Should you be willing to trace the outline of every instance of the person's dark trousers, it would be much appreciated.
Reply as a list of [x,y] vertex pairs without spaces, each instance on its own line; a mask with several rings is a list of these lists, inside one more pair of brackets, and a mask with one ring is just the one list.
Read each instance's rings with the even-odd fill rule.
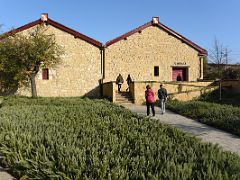
[[150,113],[150,108],[151,106],[152,113],[154,117],[155,115],[154,103],[146,103],[147,107],[147,117]]
[[118,84],[118,90],[120,93],[121,89],[121,84]]

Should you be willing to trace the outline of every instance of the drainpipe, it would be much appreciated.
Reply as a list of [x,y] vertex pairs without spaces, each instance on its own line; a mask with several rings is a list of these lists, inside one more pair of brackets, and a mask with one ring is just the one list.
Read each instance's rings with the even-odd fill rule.
[[203,72],[204,74],[203,70],[204,60],[204,56],[200,56],[199,58],[200,62],[200,68],[199,75],[199,79],[202,80],[203,78]]
[[103,44],[101,48],[100,47],[101,55],[101,72],[102,76],[100,80],[100,93],[102,97],[103,95],[103,81],[105,78],[105,47]]
[[103,94],[103,74],[102,76],[103,73],[103,49],[101,46],[100,50],[101,56],[101,75],[102,75],[101,79],[99,80],[100,82],[99,81],[100,87],[100,94],[102,98]]
[[103,79],[105,79],[105,47],[104,45],[102,50],[103,54],[103,68],[102,66],[103,74]]

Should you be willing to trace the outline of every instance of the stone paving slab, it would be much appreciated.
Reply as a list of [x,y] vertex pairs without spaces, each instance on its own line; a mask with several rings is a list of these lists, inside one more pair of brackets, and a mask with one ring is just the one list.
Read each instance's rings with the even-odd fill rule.
[[[224,150],[229,151],[236,153],[240,155],[240,137],[231,134],[218,129],[214,128],[191,119],[172,112],[166,109],[166,113],[164,115],[160,114],[161,110],[159,107],[155,107],[156,115],[153,119],[158,119],[163,123],[175,126],[177,128],[201,138],[203,142],[209,142],[215,144],[217,144],[224,149]],[[146,106],[141,106],[132,104],[128,104],[126,105],[122,105],[124,106],[132,111],[142,115],[146,115]]]
[[0,180],[15,180],[15,178],[13,177],[4,170],[5,169],[0,166]]

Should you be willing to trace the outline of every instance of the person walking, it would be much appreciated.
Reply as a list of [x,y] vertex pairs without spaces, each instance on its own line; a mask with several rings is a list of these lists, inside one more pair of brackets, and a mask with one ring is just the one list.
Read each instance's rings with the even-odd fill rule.
[[155,116],[154,102],[155,103],[154,93],[149,85],[147,85],[146,88],[145,95],[147,110],[147,116],[149,116],[150,112],[150,106],[151,108],[153,117],[154,116]]
[[167,91],[163,86],[163,83],[162,85],[161,83],[160,88],[158,91],[158,97],[160,101],[161,111],[162,109],[162,114],[166,113],[165,112],[165,105],[167,97],[168,96]]
[[132,80],[130,74],[128,74],[128,76],[126,80],[127,82],[128,87],[127,87],[126,91],[130,91],[130,85],[132,82]]
[[182,81],[182,77],[180,73],[179,73],[176,79],[176,81]]
[[121,74],[119,74],[116,80],[116,84],[118,85],[118,90],[120,93],[121,89],[121,85],[123,84],[124,80]]

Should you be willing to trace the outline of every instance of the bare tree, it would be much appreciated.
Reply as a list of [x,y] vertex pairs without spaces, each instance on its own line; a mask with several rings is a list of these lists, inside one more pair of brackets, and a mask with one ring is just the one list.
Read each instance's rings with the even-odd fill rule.
[[231,50],[227,49],[229,48],[225,46],[216,39],[218,38],[215,38],[213,48],[209,50],[210,54],[209,53],[209,58],[210,62],[214,64],[215,66],[214,70],[213,68],[213,73],[215,77],[216,78],[220,78],[221,80],[224,71],[226,67],[226,65],[230,62],[229,55],[231,52]]

